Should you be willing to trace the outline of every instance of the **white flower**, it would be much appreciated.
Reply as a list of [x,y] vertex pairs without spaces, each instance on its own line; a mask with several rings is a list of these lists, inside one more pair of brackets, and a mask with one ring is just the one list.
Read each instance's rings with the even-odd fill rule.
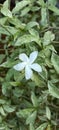
[[39,72],[43,71],[42,70],[41,66],[37,63],[33,63],[36,59],[38,55],[38,53],[39,52],[35,51],[31,53],[29,57],[24,53],[20,54],[19,57],[19,58],[22,62],[15,65],[13,68],[18,71],[23,71],[21,70],[25,69],[25,77],[27,80],[31,78],[33,74],[33,71],[31,70],[33,70],[39,73]]

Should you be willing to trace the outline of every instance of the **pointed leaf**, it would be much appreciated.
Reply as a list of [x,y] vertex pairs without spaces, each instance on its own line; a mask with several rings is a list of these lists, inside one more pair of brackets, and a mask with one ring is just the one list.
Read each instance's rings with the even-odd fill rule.
[[6,112],[10,113],[15,111],[15,107],[10,106],[6,105],[3,106],[3,107]]
[[8,8],[8,0],[6,0],[4,3],[2,9],[1,7],[1,12],[4,16],[8,16],[8,17],[12,18],[12,13]]
[[35,107],[38,105],[38,100],[35,95],[33,91],[31,94],[31,98],[32,102]]
[[4,116],[6,116],[6,114],[3,108],[4,107],[0,107],[0,113]]
[[26,124],[30,124],[30,123],[34,124],[36,117],[37,112],[35,110],[32,114],[31,112],[31,116],[30,114],[26,121]]
[[44,46],[49,44],[54,40],[55,36],[51,31],[47,31],[44,35],[43,46],[44,44]]
[[59,75],[59,56],[54,53],[53,52],[51,59],[52,64]]
[[31,114],[34,109],[33,108],[30,108],[26,109],[20,110],[16,113],[18,117],[22,117],[25,118],[29,116],[30,114],[30,112]]
[[54,97],[59,99],[59,89],[49,81],[48,84],[49,93]]
[[46,107],[46,116],[50,121],[51,117],[51,112],[49,108],[50,107]]
[[40,125],[36,130],[44,130],[46,128],[47,124],[48,123],[44,123]]
[[25,0],[22,1],[17,3],[15,7],[12,12],[12,13],[16,13],[22,9],[23,8],[27,6],[30,2],[30,0],[27,0],[23,1]]

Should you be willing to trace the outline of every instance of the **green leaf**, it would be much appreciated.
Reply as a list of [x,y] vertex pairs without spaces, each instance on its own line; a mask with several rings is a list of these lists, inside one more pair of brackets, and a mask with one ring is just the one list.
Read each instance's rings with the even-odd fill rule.
[[[37,26],[39,27],[39,24],[36,21],[32,21],[27,24],[26,29],[28,29],[28,30],[34,27]],[[33,29],[33,33],[32,34],[34,34],[36,30]],[[37,33],[37,34],[39,34]],[[38,36],[39,36],[39,35]]]
[[38,0],[38,4],[44,7],[44,3],[45,5],[44,1],[45,0]]
[[53,45],[49,44],[51,45],[47,46],[47,48],[46,49],[52,50],[51,51],[56,53],[56,51]]
[[2,8],[1,9],[1,13],[5,16],[9,16],[7,17],[12,18],[12,14],[10,10],[4,7]]
[[15,111],[15,107],[10,106],[8,105],[4,105],[3,107],[6,112],[10,113]]
[[6,114],[3,108],[4,107],[0,107],[0,113],[4,116],[6,116]]
[[35,82],[36,86],[41,87],[45,86],[45,83],[39,75],[35,73],[33,73],[32,80]]
[[30,126],[30,130],[35,130],[33,124],[31,122]]
[[6,0],[4,3],[2,8],[1,9],[1,13],[5,16],[9,16],[7,17],[12,18],[12,13],[8,8],[8,0]]
[[40,75],[41,76],[43,80],[47,81],[48,75],[48,73],[45,67],[43,67],[43,70]]
[[17,39],[15,43],[15,46],[20,46],[24,44],[29,43],[33,41],[34,37],[28,34],[26,36],[26,34],[22,36]]
[[4,25],[7,21],[9,19],[7,17],[3,17],[1,18],[0,19],[0,24]]
[[21,9],[25,7],[29,4],[30,4],[30,0],[26,0],[24,1],[25,0],[22,1],[17,3],[15,7],[12,12],[12,13],[16,13],[21,10]]
[[15,46],[20,46],[24,44],[27,44],[33,42],[38,43],[36,44],[41,45],[41,42],[37,35],[26,34],[18,38],[15,42]]
[[[24,78],[24,73],[21,73],[20,71],[20,73],[16,71],[14,71],[14,79],[18,85],[17,86],[20,85],[21,82]],[[19,83],[20,84],[18,84],[18,83]],[[15,84],[14,83],[14,85],[15,85]]]
[[24,8],[21,12],[21,17],[26,16],[24,15],[28,15],[26,14],[30,11],[30,7],[28,7]]
[[11,67],[11,69],[9,69],[6,75],[6,80],[9,81],[11,81],[9,80],[13,77],[14,73],[14,71]]
[[[18,98],[22,96],[24,91],[25,90],[18,89],[20,88],[15,88],[13,91],[14,96]],[[17,86],[17,85],[16,84],[16,86]]]
[[0,99],[0,106],[2,103],[2,105],[6,103],[6,101],[2,99]]
[[59,17],[59,9],[52,4],[48,6],[48,9],[52,11],[58,15]]
[[48,24],[48,15],[49,17],[47,9],[44,7],[42,7],[41,10],[41,25],[46,27]]
[[13,67],[15,63],[16,62],[11,59],[8,59],[7,61],[1,64],[0,63],[0,67],[5,67],[6,68]]
[[57,0],[48,0],[48,4],[52,5],[50,4],[55,5],[56,5]]
[[57,54],[53,53],[52,54],[51,60],[52,64],[59,75],[59,56]]
[[10,82],[11,85],[15,87],[20,85],[20,82]]
[[51,112],[49,108],[50,107],[46,107],[46,116],[48,119],[49,121],[51,118]]
[[4,54],[0,54],[0,64],[2,62],[5,57],[5,55]]
[[4,130],[6,128],[4,126],[0,126],[0,130]]
[[31,99],[34,106],[35,107],[39,106],[38,105],[38,100],[35,95],[34,92],[31,92]]
[[0,34],[6,34],[8,37],[10,34],[8,31],[8,29],[7,31],[5,27],[0,25],[1,26],[0,29]]
[[59,89],[49,81],[48,84],[49,93],[54,97],[59,99]]
[[43,42],[43,46],[45,46],[49,44],[54,40],[55,36],[51,31],[47,31],[44,35]]
[[[32,28],[30,28],[29,31],[30,34],[38,39],[39,39],[39,35],[38,31]],[[27,24],[27,25],[31,24],[31,22]],[[34,23],[33,22],[33,24],[34,24]]]
[[10,34],[11,35],[15,35],[17,32],[18,31],[15,27],[5,26],[5,28]]
[[40,125],[36,130],[43,130],[47,127],[47,123],[44,123]]
[[9,96],[9,92],[10,94],[9,90],[11,89],[11,86],[9,82],[4,82],[2,85],[2,91],[3,95],[8,96]]
[[[26,24],[21,22],[18,18],[15,17],[15,18],[10,19],[12,20],[8,19],[9,20],[9,24],[10,23],[16,27],[15,29],[16,31],[16,28],[22,29],[23,30],[25,28]],[[11,31],[11,30],[10,29],[10,31]]]
[[28,108],[26,109],[20,110],[17,112],[16,113],[18,117],[21,117],[26,118],[32,113],[34,109],[32,108]]
[[37,112],[35,110],[34,112],[30,114],[28,118],[26,120],[26,124],[32,124],[30,123],[34,124],[36,117]]

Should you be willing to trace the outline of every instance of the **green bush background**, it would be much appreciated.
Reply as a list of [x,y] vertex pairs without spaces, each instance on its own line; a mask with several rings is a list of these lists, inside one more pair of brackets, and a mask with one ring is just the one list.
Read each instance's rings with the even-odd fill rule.
[[[6,0],[6,1],[2,6],[0,3],[0,130],[59,130],[59,9],[55,6],[57,2],[57,0],[50,0],[44,4],[44,0],[21,0],[23,1],[19,2],[16,0],[16,4],[15,8],[11,11],[7,8],[9,7],[8,0]],[[24,52],[28,55],[35,50],[39,52],[37,60],[37,63],[41,65],[42,67],[43,72],[38,75],[38,74],[34,72],[32,80],[26,80],[24,76],[24,72],[18,72],[13,69],[13,66],[19,62],[18,55]]]

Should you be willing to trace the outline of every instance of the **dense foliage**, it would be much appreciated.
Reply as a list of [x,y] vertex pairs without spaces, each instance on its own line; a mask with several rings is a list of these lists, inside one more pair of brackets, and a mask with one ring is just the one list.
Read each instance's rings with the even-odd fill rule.
[[[0,130],[59,130],[59,10],[56,6],[57,4],[57,0],[49,0],[45,4],[44,0],[23,0],[20,2],[16,1],[16,5],[11,12],[9,9],[9,5],[8,0],[6,0],[3,5],[1,3],[0,6]],[[39,64],[42,68],[42,72],[39,73],[33,70],[33,75],[28,81],[25,77],[25,73],[24,68],[22,71],[18,71],[14,69],[14,66],[22,61],[19,59],[19,55],[23,53],[25,53],[28,57],[33,52],[37,51],[38,52],[38,56],[35,62],[35,63]]]

